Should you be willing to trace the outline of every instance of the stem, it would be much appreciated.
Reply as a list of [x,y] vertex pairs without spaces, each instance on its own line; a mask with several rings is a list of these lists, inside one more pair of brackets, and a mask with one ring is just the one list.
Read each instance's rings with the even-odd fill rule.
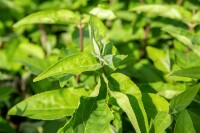
[[180,7],[182,4],[183,0],[177,0],[177,3]]
[[46,46],[47,40],[47,36],[46,32],[44,28],[44,26],[45,25],[41,24],[40,23],[39,28],[41,35],[40,39],[42,46],[45,51],[46,58],[49,54],[46,48],[48,48]]
[[149,34],[150,30],[150,26],[148,23],[145,27],[145,37],[142,44],[142,48],[140,56],[143,57],[145,53],[145,49],[146,47]]
[[[81,21],[81,15],[80,18],[80,22],[78,26],[80,39],[80,52],[83,52],[84,46],[84,38],[83,25]],[[80,78],[81,76],[79,73],[76,77],[77,84],[78,83],[80,82]]]
[[79,28],[80,42],[80,52],[82,52],[84,47],[83,41],[84,43],[83,37],[84,35],[83,30],[83,26],[81,21],[81,19],[78,27]]
[[144,0],[140,0],[141,5],[142,4],[145,4]]

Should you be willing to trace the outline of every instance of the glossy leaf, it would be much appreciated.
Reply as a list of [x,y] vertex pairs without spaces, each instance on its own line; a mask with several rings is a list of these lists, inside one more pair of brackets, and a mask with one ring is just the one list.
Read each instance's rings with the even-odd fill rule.
[[98,18],[110,20],[117,18],[116,17],[112,11],[107,9],[105,9],[98,7],[96,7],[92,9],[89,13],[98,17]]
[[139,88],[138,88],[134,82],[132,82],[130,78],[125,75],[124,75],[120,73],[114,73],[110,75],[112,76],[108,78],[109,82],[108,81],[109,86],[112,91],[120,91],[125,94],[129,94],[133,95],[137,94],[141,94],[141,92]]
[[126,58],[128,56],[124,55],[107,55],[103,56],[103,57],[102,61],[111,68],[115,70],[115,68],[116,70],[122,60]]
[[140,130],[139,124],[137,120],[136,115],[127,96],[124,94],[120,92],[113,91],[112,93],[111,91],[111,94],[116,100],[120,108],[126,113],[128,117],[136,132],[137,133],[141,133],[141,128]]
[[51,91],[40,93],[30,97],[23,101],[19,103],[10,109],[8,113],[10,115],[14,115],[25,116],[34,119],[50,120],[62,118],[63,117],[72,115],[76,109],[77,109],[80,97],[84,95],[88,95],[88,92],[84,89],[80,89],[68,88],[66,89],[62,89]]
[[172,122],[172,118],[171,115],[166,112],[162,111],[164,112],[158,112],[154,120],[153,119],[153,124],[150,130],[150,133],[163,133],[165,130],[166,129],[170,126]]
[[60,60],[56,63],[44,71],[34,79],[34,82],[53,76],[61,76],[69,74],[78,74],[85,71],[94,71],[100,68],[101,66],[97,61],[95,57],[88,53],[85,53],[81,52],[64,58]]
[[166,100],[162,97],[156,94],[150,93],[144,93],[142,96],[142,100],[147,114],[148,118],[152,118],[154,119],[158,112],[164,111],[165,112],[169,112],[169,104],[167,100]]
[[59,131],[59,133],[73,132],[79,133],[80,132],[91,133],[89,132],[97,133],[102,132],[111,133],[110,121],[113,120],[113,115],[110,110],[106,103],[107,91],[107,87],[103,79],[101,77],[101,83],[98,84],[96,88],[96,90],[92,95],[91,97],[84,98],[82,97],[80,101],[80,104],[78,108],[71,119],[69,123],[65,123],[67,124],[62,128]]
[[29,24],[69,24],[76,23],[78,22],[78,18],[75,13],[74,13],[71,11],[64,9],[60,9],[62,10],[51,10],[41,11],[31,14],[17,22],[14,26],[15,28],[21,26]]
[[102,55],[102,52],[104,48],[108,42],[108,40],[106,34],[106,29],[104,25],[99,18],[96,17],[92,15],[90,17],[89,29],[90,37],[90,41],[92,46],[93,52],[96,56],[98,56]]
[[176,113],[180,112],[186,108],[192,101],[195,97],[200,88],[200,84],[198,84],[194,86],[190,88],[189,88],[185,91],[172,99],[170,102],[170,108],[172,111],[172,113]]
[[176,71],[171,74],[173,76],[180,76],[193,78],[200,79],[200,66],[196,66],[198,67],[193,67],[189,68]]
[[177,119],[174,131],[174,133],[196,133],[195,129],[194,129],[192,121],[190,116],[187,110],[183,110],[179,115]]
[[136,118],[138,122],[141,132],[148,132],[148,123],[147,114],[146,114],[142,100],[142,95],[139,88],[132,82],[130,78],[122,74],[118,73],[114,73],[110,75],[112,76],[108,78],[109,82],[108,81],[109,87],[112,91],[122,92],[122,93],[127,95],[123,96],[128,98],[128,101],[126,102],[130,102],[132,109],[134,112],[136,116]]
[[171,68],[170,64],[169,53],[166,52],[165,54],[164,51],[162,51],[159,49],[148,46],[147,49],[148,56],[152,61],[153,59],[154,64],[156,67],[158,69],[166,73],[170,72],[170,66]]

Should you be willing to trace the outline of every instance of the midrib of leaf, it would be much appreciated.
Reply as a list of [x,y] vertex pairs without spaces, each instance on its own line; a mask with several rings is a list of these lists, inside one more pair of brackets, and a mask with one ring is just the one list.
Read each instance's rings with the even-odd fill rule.
[[[76,68],[70,69],[63,72],[59,72],[54,74],[46,74],[46,76],[45,76],[47,78],[47,77],[58,76],[58,75],[64,75],[64,74],[73,74],[69,72],[77,69],[81,69],[81,68],[95,67],[98,68],[98,67],[101,67],[101,65],[97,63],[97,64],[94,64],[94,65],[87,65],[87,66],[76,67]],[[37,80],[40,80],[45,78],[37,78],[37,76],[34,81],[36,80],[37,81]],[[41,75],[43,74],[46,72],[50,69],[48,69],[42,73],[41,73]],[[90,71],[90,70],[86,70],[86,71]],[[38,79],[36,80],[36,79]],[[39,75],[40,76],[40,75]]]

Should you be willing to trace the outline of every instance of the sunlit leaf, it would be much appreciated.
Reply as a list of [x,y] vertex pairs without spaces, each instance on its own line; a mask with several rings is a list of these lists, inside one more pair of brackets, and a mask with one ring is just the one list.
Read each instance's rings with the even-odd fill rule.
[[105,9],[98,7],[96,7],[92,9],[89,13],[98,17],[98,18],[110,20],[117,18],[116,17],[112,11],[107,9]]
[[72,115],[77,108],[78,108],[78,104],[81,96],[85,95],[85,96],[89,95],[87,91],[84,89],[80,89],[68,88],[66,89],[62,89],[51,91],[40,93],[30,97],[23,101],[19,103],[10,109],[8,113],[10,115],[15,115],[24,116],[35,119],[49,120],[58,119],[63,117]]
[[112,92],[111,93],[111,94],[116,100],[120,108],[126,113],[128,117],[136,132],[137,133],[141,133],[141,128],[140,130],[139,124],[137,120],[136,115],[132,107],[128,97],[124,94],[120,92],[114,91]]
[[115,70],[119,65],[121,61],[127,57],[126,55],[110,55],[112,54],[108,55],[103,56],[103,57],[102,61],[111,68]]
[[144,93],[155,93],[168,99],[172,99],[172,98],[186,90],[186,85],[181,83],[172,84],[170,83],[156,82],[154,83],[147,83],[149,84],[144,83],[140,84],[139,87],[142,91]]
[[174,129],[174,133],[196,133],[195,129],[194,129],[192,121],[190,116],[187,110],[183,110],[179,115],[177,119],[176,124]]
[[194,86],[190,88],[189,88],[185,91],[172,99],[170,102],[170,108],[172,111],[172,113],[177,113],[185,109],[192,101],[196,95],[200,88],[200,84],[198,84]]
[[15,28],[21,26],[29,24],[42,24],[40,23],[45,24],[71,24],[76,23],[78,22],[78,18],[76,14],[71,11],[64,9],[60,9],[62,10],[51,10],[41,11],[31,14],[17,22],[14,26]]
[[144,106],[144,107],[146,111],[148,118],[152,118],[154,119],[157,113],[162,111],[167,112],[169,112],[169,104],[167,100],[160,96],[156,94],[150,93],[145,93],[142,95],[142,99]]
[[170,64],[169,53],[167,52],[165,52],[159,49],[148,46],[147,48],[147,52],[150,59],[153,60],[154,64],[156,67],[158,69],[166,73],[170,72],[171,69],[169,68],[171,67]]
[[150,133],[163,133],[165,130],[166,129],[169,127],[172,122],[172,118],[171,115],[166,112],[162,111],[164,112],[158,112],[154,120],[153,119],[153,124],[150,130]]
[[62,128],[59,131],[59,133],[73,132],[77,132],[77,133],[81,132],[90,133],[90,132],[99,133],[97,132],[103,133],[101,132],[111,133],[110,122],[113,118],[113,115],[110,110],[106,103],[107,91],[107,87],[103,79],[101,77],[101,83],[98,84],[96,90],[97,88],[97,92],[91,97],[84,98],[82,97],[80,101],[80,104],[69,123],[65,123],[67,124]]
[[95,57],[88,53],[80,52],[64,58],[60,60],[56,63],[47,69],[39,75],[34,79],[34,82],[37,81],[53,76],[61,76],[69,74],[78,74],[85,71],[94,71],[100,68],[101,66],[97,61]]
[[159,16],[168,18],[173,19],[179,20],[185,23],[186,24],[188,24],[190,21],[192,17],[192,13],[190,12],[184,8],[180,6],[176,5],[164,5],[152,4],[150,5],[141,5],[132,9],[132,11],[143,12],[147,13],[148,15],[155,16]]
[[89,29],[90,35],[90,41],[92,46],[93,52],[95,55],[99,56],[101,55],[104,48],[108,42],[108,39],[106,35],[106,29],[104,25],[99,18],[96,17],[92,15],[90,17]]
[[166,17],[174,19],[178,19],[178,20],[182,19],[182,17],[179,11],[173,7],[168,5],[159,5],[153,4],[151,5],[143,5],[133,8],[132,11],[143,12],[153,15],[159,16]]

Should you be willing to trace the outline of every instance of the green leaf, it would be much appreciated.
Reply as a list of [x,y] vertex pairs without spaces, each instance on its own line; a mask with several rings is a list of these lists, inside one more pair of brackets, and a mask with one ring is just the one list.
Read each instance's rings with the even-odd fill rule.
[[186,108],[192,101],[195,97],[200,88],[200,84],[198,84],[188,89],[182,93],[175,97],[170,101],[170,108],[172,111],[172,113],[176,113],[180,112]]
[[150,5],[143,5],[133,8],[132,11],[143,12],[147,13],[151,15],[166,17],[168,18],[181,20],[182,18],[182,17],[179,11],[170,5],[160,5],[152,4]]
[[200,46],[197,44],[200,43],[195,40],[194,39],[195,35],[194,35],[190,32],[186,30],[172,26],[164,26],[166,27],[162,28],[162,30],[168,33],[176,39],[182,43],[189,48],[193,50],[192,51],[198,55],[199,57],[200,55]]
[[171,84],[171,83],[155,82],[154,83],[150,83],[146,84],[146,83],[139,84],[139,88],[141,89],[143,93],[155,93],[168,99],[172,99],[172,98],[186,90],[186,85],[181,83]]
[[49,120],[58,119],[63,117],[72,115],[75,110],[77,109],[80,97],[84,95],[88,95],[88,92],[84,89],[80,89],[68,88],[66,89],[62,89],[51,91],[40,93],[30,97],[23,101],[19,103],[10,109],[8,113],[10,115],[15,115],[24,116],[35,119]]
[[176,71],[171,74],[173,76],[180,76],[193,78],[200,79],[200,66],[195,66],[197,67],[193,67],[189,68]]
[[101,66],[97,61],[95,57],[88,53],[80,52],[64,58],[60,60],[56,63],[44,71],[33,80],[35,82],[43,79],[46,78],[53,76],[61,76],[69,74],[78,74],[82,72],[89,71],[94,71],[100,68],[101,68]]
[[200,24],[200,11],[196,11],[198,12],[194,14],[192,18],[192,21],[196,24]]
[[168,112],[169,112],[169,103],[162,97],[156,94],[150,93],[145,93],[143,94],[142,95],[142,100],[147,114],[148,118],[152,118],[154,119],[157,113],[161,111]]
[[176,123],[174,131],[174,133],[196,133],[196,132],[193,126],[193,123],[189,114],[187,110],[183,110],[178,117]]
[[137,120],[136,115],[132,107],[128,97],[124,94],[120,92],[114,91],[112,91],[111,94],[116,100],[121,109],[126,113],[128,117],[136,132],[137,133],[141,133],[141,128],[140,130],[139,124]]
[[117,68],[122,60],[126,58],[128,56],[124,55],[112,55],[111,54],[103,56],[102,61],[107,65],[114,70],[117,69]]
[[98,7],[96,7],[92,9],[89,13],[98,17],[98,18],[110,20],[117,18],[116,17],[112,11],[107,9],[105,9]]
[[190,20],[191,22],[192,17],[192,13],[187,10],[184,8],[180,6],[176,5],[168,5],[164,4],[166,5],[150,4],[152,5],[141,5],[132,9],[132,11],[135,11],[140,13],[141,12],[147,13],[149,15],[154,17],[155,16],[159,16],[168,18],[177,20],[181,21],[186,24],[189,24]]
[[31,24],[67,24],[78,23],[78,16],[74,13],[71,11],[64,9],[60,9],[62,10],[51,10],[41,11],[34,13],[31,14],[22,19],[15,24],[14,25],[15,28],[21,26]]
[[84,97],[81,98],[79,107],[78,108],[74,114],[72,118],[69,123],[65,123],[67,124],[57,132],[62,133],[66,133],[70,132],[83,133],[81,132],[88,133],[101,133],[105,132],[108,133],[110,132],[111,133],[110,121],[114,119],[113,117],[114,117],[112,113],[107,105],[107,99],[106,101],[107,93],[107,87],[103,79],[101,77],[101,85],[100,82],[97,86],[96,90],[93,95],[92,97],[82,98]]
[[[130,111],[126,110],[123,111],[130,115],[129,118],[134,117],[134,113],[133,115],[132,112],[135,113],[141,132],[148,132],[148,123],[147,114],[146,114],[142,100],[142,96],[140,91],[138,87],[132,82],[130,78],[122,74],[118,73],[114,73],[109,77],[108,78],[108,84],[110,89],[115,92],[117,91],[125,94],[127,95],[122,95],[122,98],[121,98],[123,101],[123,96],[125,100],[128,98],[128,101],[125,101],[123,102],[127,102],[128,106],[130,104],[132,109]],[[134,122],[133,120],[129,120],[132,121],[133,124]],[[134,124],[133,126],[135,126]]]
[[156,68],[166,73],[169,73],[170,71],[170,62],[169,53],[167,52],[165,53],[159,49],[148,46],[147,49],[148,57],[152,60],[153,60],[154,63]]
[[141,92],[139,88],[138,88],[134,82],[132,82],[130,78],[125,75],[124,75],[120,73],[113,73],[109,78],[108,76],[109,83],[108,81],[109,86],[112,91],[119,91],[125,94],[129,94],[133,95],[137,94],[141,94]]
[[192,120],[193,124],[194,127],[197,133],[200,132],[200,125],[199,127],[200,115],[199,108],[193,107],[195,108],[192,108],[188,109],[188,112]]
[[90,41],[92,46],[93,52],[96,56],[98,56],[102,55],[102,52],[104,48],[108,42],[108,39],[106,35],[106,29],[104,25],[99,18],[96,17],[92,15],[90,17],[89,27],[90,39]]
[[163,112],[158,112],[154,120],[153,119],[153,124],[151,128],[150,129],[150,133],[164,133],[165,129],[167,129],[171,124],[173,120],[172,119],[171,115],[166,112],[162,111]]

